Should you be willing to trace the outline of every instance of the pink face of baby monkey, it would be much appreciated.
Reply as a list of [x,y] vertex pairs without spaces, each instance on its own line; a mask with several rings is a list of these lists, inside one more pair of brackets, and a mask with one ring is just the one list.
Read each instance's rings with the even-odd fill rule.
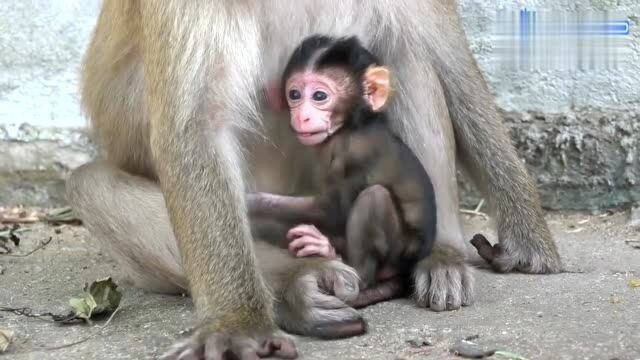
[[347,104],[352,94],[349,93],[351,82],[348,75],[335,72],[324,72],[305,71],[292,74],[286,82],[286,100],[290,109],[290,119],[292,127],[296,133],[298,139],[302,144],[310,146],[317,145],[323,142],[343,125]]

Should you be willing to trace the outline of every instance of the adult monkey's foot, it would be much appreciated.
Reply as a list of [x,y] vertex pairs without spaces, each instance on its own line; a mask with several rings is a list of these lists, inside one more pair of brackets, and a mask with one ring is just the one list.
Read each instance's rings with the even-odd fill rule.
[[225,334],[217,332],[211,333],[200,331],[185,340],[178,342],[166,353],[161,356],[160,360],[198,360],[202,359],[239,360],[255,360],[267,357],[281,359],[296,359],[298,355],[296,345],[291,337],[276,330],[259,333]]
[[427,307],[434,311],[455,310],[473,303],[474,299],[474,280],[471,268],[466,264],[463,253],[454,247],[436,244],[431,254],[417,264],[414,274],[414,280],[415,290],[414,297],[417,305],[421,307]]
[[[502,242],[492,245],[482,234],[476,234],[470,242],[476,249],[480,257],[484,259],[492,268],[496,272],[504,273],[515,271],[526,273],[540,274],[557,273],[563,270],[563,266],[555,244],[547,230],[542,232],[534,232],[514,234],[510,239],[519,239],[519,241],[512,241]],[[525,234],[530,235],[525,239]]]

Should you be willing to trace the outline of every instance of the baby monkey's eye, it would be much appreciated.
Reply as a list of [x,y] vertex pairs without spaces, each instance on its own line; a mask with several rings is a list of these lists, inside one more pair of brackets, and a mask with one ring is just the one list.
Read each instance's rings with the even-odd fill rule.
[[315,91],[313,95],[313,100],[316,101],[323,101],[327,99],[328,98],[328,94],[326,92],[322,91]]
[[289,99],[294,100],[299,100],[301,97],[301,92],[295,89],[293,89],[288,92]]

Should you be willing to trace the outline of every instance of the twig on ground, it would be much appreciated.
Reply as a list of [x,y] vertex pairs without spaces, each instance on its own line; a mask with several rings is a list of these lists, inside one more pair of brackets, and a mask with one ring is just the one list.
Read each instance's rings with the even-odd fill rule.
[[460,212],[467,215],[478,216],[488,219],[489,218],[488,214],[485,213],[480,211],[480,210],[484,204],[484,199],[482,199],[478,204],[475,209],[471,210],[472,209],[460,209]]
[[0,207],[0,223],[10,224],[33,223],[40,221],[40,214],[36,211],[27,211],[24,207],[20,206],[11,208]]
[[53,351],[62,349],[67,348],[78,345],[94,338],[100,334],[110,323],[116,314],[122,308],[118,307],[113,312],[104,324],[95,326],[99,328],[91,334],[77,341],[66,344],[55,346],[45,346],[41,348],[37,349],[27,350],[23,352],[19,352],[19,354],[28,354],[45,351]]
[[97,326],[98,330],[84,338],[74,342],[67,344],[56,346],[50,347],[46,347],[40,350],[33,350],[36,351],[40,351],[44,350],[51,351],[66,348],[80,344],[85,342],[95,337],[101,333],[110,323],[116,314],[121,308],[117,307],[113,312],[105,323],[102,325]]
[[460,212],[464,214],[476,216],[479,216],[485,218],[489,218],[488,214],[481,212],[473,210],[465,209],[461,209]]
[[[0,312],[9,312],[19,316],[23,316],[37,319],[41,320],[46,321],[56,322],[60,320],[73,315],[74,314],[66,315],[60,315],[54,314],[50,312],[40,313],[33,313],[32,309],[28,307],[16,308],[4,307],[0,307]],[[49,316],[52,319],[48,319]]]
[[484,204],[484,199],[481,199],[481,200],[478,204],[476,208],[474,210],[475,212],[479,212],[482,207]]
[[8,217],[0,216],[0,223],[7,224],[17,224],[34,223],[38,222],[41,220],[37,217],[30,217],[20,218]]
[[10,253],[0,254],[0,255],[10,257],[25,257],[29,256],[45,247],[52,241],[52,237],[49,237],[49,239],[40,242],[40,244],[35,248],[27,253],[23,254],[14,254]]

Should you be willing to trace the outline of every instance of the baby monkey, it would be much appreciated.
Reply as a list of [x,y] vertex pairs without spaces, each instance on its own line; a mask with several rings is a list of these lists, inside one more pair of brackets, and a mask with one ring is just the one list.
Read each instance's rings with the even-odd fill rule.
[[334,257],[337,253],[357,271],[365,288],[392,277],[403,281],[394,280],[385,288],[380,288],[367,303],[372,303],[396,296],[405,288],[404,281],[408,280],[415,264],[430,253],[436,236],[436,207],[433,185],[422,164],[406,144],[391,131],[384,108],[390,96],[390,72],[354,37],[336,39],[330,37],[317,35],[305,39],[293,53],[284,71],[281,87],[287,108],[290,112],[290,126],[298,140],[305,145],[315,147],[314,176],[320,180],[320,193],[312,197],[300,198],[260,193],[249,195],[249,207],[254,216],[260,214],[291,223],[312,223],[294,227],[288,232],[289,249],[298,256],[317,256]]

